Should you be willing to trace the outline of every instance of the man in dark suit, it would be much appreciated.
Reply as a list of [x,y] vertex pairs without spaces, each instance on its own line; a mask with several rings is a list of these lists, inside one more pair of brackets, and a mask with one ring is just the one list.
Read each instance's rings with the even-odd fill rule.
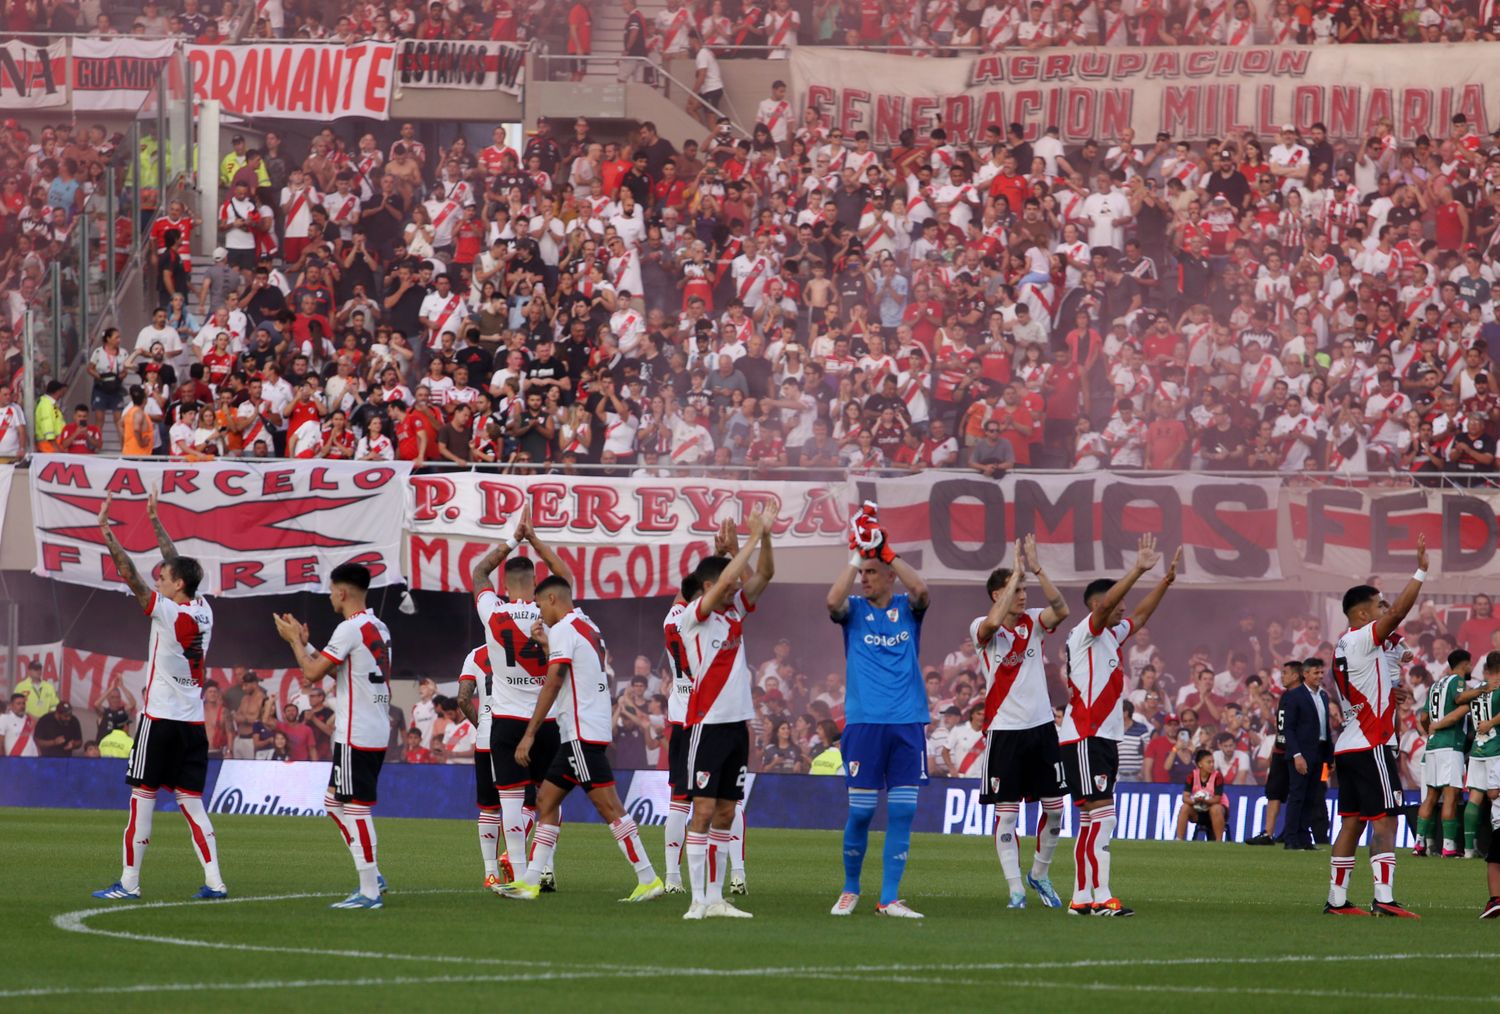
[[1324,806],[1321,778],[1322,768],[1331,755],[1330,697],[1321,688],[1323,667],[1305,665],[1302,685],[1286,692],[1283,699],[1284,730],[1288,785],[1283,836],[1284,847],[1291,850],[1312,850],[1311,829],[1318,825],[1318,810]]

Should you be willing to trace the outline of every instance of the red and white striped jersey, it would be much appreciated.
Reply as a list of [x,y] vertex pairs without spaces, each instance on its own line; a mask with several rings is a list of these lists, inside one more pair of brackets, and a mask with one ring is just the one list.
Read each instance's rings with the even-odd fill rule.
[[751,691],[752,681],[743,646],[743,621],[754,608],[741,592],[737,592],[730,604],[705,616],[700,612],[703,601],[701,596],[682,613],[676,624],[686,646],[693,684],[685,719],[687,725],[720,724],[751,720],[754,716]]
[[1393,739],[1396,710],[1391,691],[1400,669],[1393,664],[1384,647],[1374,641],[1374,621],[1355,630],[1351,629],[1341,636],[1335,647],[1333,673],[1336,688],[1342,698],[1345,719],[1334,747],[1335,754],[1358,752],[1385,745]]
[[[476,608],[486,633],[486,640],[494,676],[494,693],[486,697],[493,717],[512,718],[527,721],[531,718],[547,674],[548,665],[547,654],[529,633],[541,614],[534,602],[504,600],[492,589],[482,589],[476,598]],[[550,720],[558,713],[555,705]]]
[[1059,734],[1059,743],[1066,744],[1093,737],[1118,741],[1122,739],[1124,727],[1121,703],[1124,687],[1124,674],[1119,649],[1135,630],[1135,623],[1129,617],[1116,626],[1095,630],[1091,614],[1072,630],[1067,640],[1068,702]]
[[568,673],[557,699],[557,712],[560,736],[563,742],[581,741],[589,744],[606,745],[611,743],[612,723],[612,699],[605,664],[605,647],[599,629],[576,608],[548,629],[550,648],[548,663],[568,665]]
[[490,661],[489,648],[487,643],[471,650],[466,657],[460,672],[459,683],[473,682],[475,686],[473,701],[478,720],[476,738],[476,750],[487,753],[489,749],[491,724],[491,712],[490,699],[493,692],[494,676]]
[[667,717],[669,724],[680,727],[684,725],[693,684],[686,646],[677,622],[688,607],[687,603],[678,601],[673,603],[663,622],[663,633],[672,673],[672,685],[667,707]]
[[1040,620],[1044,609],[1034,608],[1026,610],[1013,629],[1001,626],[987,642],[981,643],[978,636],[979,627],[985,617],[978,617],[970,625],[970,636],[978,651],[987,688],[984,713],[986,730],[1025,730],[1049,723],[1054,719],[1047,689],[1043,648],[1046,633],[1052,633]]
[[367,609],[340,622],[321,654],[337,665],[333,671],[336,680],[335,727],[333,742],[359,750],[385,750],[388,744],[390,725],[389,709],[390,703],[389,679],[392,663],[390,632],[383,622]]
[[202,697],[205,670],[204,665],[213,623],[212,610],[204,599],[199,597],[186,604],[178,604],[154,592],[146,612],[151,620],[151,639],[148,659],[148,678],[143,701],[144,714],[153,719],[166,719],[201,724],[204,720]]

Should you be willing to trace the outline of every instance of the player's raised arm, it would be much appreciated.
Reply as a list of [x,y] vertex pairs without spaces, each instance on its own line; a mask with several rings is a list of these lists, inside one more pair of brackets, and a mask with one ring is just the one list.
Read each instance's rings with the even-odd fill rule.
[[1001,627],[1013,604],[1016,592],[1021,581],[1020,556],[1018,551],[1015,558],[1015,565],[1000,596],[993,602],[990,610],[980,622],[976,632],[976,646],[986,646]]
[[744,582],[742,592],[747,602],[754,604],[759,599],[774,576],[775,570],[772,541],[775,514],[765,526],[760,537],[760,550],[755,570]]
[[518,544],[523,532],[529,529],[529,509],[523,506],[513,529],[508,533],[502,532],[498,544],[477,562],[471,574],[471,595],[477,597],[482,591],[494,589],[491,576],[495,570],[501,566]]
[[1415,604],[1427,575],[1428,558],[1425,535],[1420,533],[1417,537],[1417,569],[1407,583],[1400,594],[1387,610],[1375,619],[1374,632],[1374,641],[1378,646],[1391,636]]
[[112,526],[109,517],[109,509],[112,499],[112,494],[106,496],[98,515],[98,523],[107,549],[116,567],[117,571],[135,596],[143,609],[149,609],[155,592],[139,574],[132,560],[113,533]]
[[1182,548],[1179,546],[1166,572],[1156,586],[1138,605],[1131,618],[1133,628],[1137,630],[1144,626],[1159,605],[1167,590],[1175,581],[1182,554]]
[[1154,567],[1160,556],[1156,549],[1155,535],[1148,533],[1139,537],[1138,554],[1133,567],[1101,597],[1096,599],[1090,611],[1089,629],[1095,636],[1103,632],[1111,614],[1140,577]]
[[757,503],[748,520],[751,538],[743,545],[713,584],[704,590],[695,609],[700,618],[721,608],[730,597],[748,566],[750,556],[770,526],[774,524],[777,513],[776,507],[769,508]]
[[898,556],[891,560],[889,565],[908,592],[911,608],[918,613],[925,612],[930,603],[930,598],[928,586],[915,569]]
[[158,491],[154,489],[148,494],[147,507],[147,515],[155,533],[160,551],[165,562],[173,560],[178,556],[175,546],[159,517],[158,510]]
[[531,524],[529,508],[523,511],[522,519],[518,527],[516,536],[517,540],[523,537],[547,566],[551,574],[561,577],[572,586],[574,581],[574,576],[570,568],[548,543],[543,540]]
[[[1037,579],[1047,604],[1039,620],[1045,629],[1054,630],[1070,615],[1070,611],[1061,593],[1046,574],[1040,562],[1034,535],[1028,534],[1024,540],[1025,565]],[[1019,568],[1021,557],[1018,555],[1015,560]]]
[[829,615],[833,620],[841,622],[848,613],[848,599],[853,587],[854,580],[858,575],[862,561],[857,553],[852,555],[848,564],[840,570],[827,595],[826,604]]
[[336,664],[333,660],[325,655],[311,655],[308,651],[308,635],[306,626],[289,614],[273,614],[274,623],[278,634],[291,648],[304,680],[315,683],[328,676]]

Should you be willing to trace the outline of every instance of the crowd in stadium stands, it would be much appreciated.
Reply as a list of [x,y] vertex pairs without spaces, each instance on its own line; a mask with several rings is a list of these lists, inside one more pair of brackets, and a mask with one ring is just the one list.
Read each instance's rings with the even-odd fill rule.
[[[1120,780],[1181,784],[1194,767],[1195,752],[1208,749],[1226,785],[1263,783],[1271,760],[1282,661],[1318,659],[1331,665],[1332,641],[1319,618],[1305,613],[1270,619],[1247,610],[1227,629],[1204,630],[1182,663],[1171,663],[1145,629],[1126,648],[1126,732],[1121,748]],[[751,721],[753,771],[807,774],[814,758],[836,745],[845,720],[843,676],[805,659],[795,642],[784,637],[752,660],[756,717]],[[282,702],[262,689],[258,673],[240,666],[205,690],[206,721],[211,755],[242,759],[329,760],[334,703],[322,688],[298,690]],[[127,756],[137,701],[117,680],[104,686],[92,704],[99,725],[87,741],[77,719],[38,666],[16,686],[10,716],[0,715],[0,757],[11,753],[21,735],[34,737],[22,755],[66,756]],[[1404,677],[1415,701],[1402,702],[1397,726],[1403,783],[1417,786],[1425,737],[1417,716],[1432,683],[1447,673],[1448,654],[1459,647],[1478,657],[1500,647],[1500,620],[1488,595],[1480,595],[1458,610],[1424,602],[1402,629],[1411,656]],[[928,766],[933,775],[978,778],[981,753],[984,685],[974,647],[968,640],[924,667],[932,723],[928,731]],[[614,766],[631,769],[665,768],[666,698],[671,678],[665,666],[638,655],[627,672],[615,658]],[[420,678],[417,702],[406,710],[392,706],[388,759],[413,763],[473,763],[476,729],[431,677]],[[1047,663],[1057,719],[1062,715],[1061,644]]]

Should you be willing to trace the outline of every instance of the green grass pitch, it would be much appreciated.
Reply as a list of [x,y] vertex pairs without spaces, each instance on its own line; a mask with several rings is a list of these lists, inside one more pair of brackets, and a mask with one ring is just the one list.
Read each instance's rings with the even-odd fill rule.
[[[377,820],[383,871],[392,885],[383,912],[331,911],[326,905],[356,885],[350,858],[329,821],[216,816],[222,866],[235,901],[181,904],[202,880],[179,815],[159,812],[143,876],[144,902],[108,904],[88,895],[116,879],[123,815],[117,812],[15,809],[0,816],[1,952],[6,956],[0,1008],[9,1012],[212,1010],[298,1011],[479,1009],[596,1011],[755,1010],[1087,1009],[1091,1011],[1236,1010],[1367,1011],[1434,1002],[1483,1006],[1500,1001],[1493,960],[1500,955],[1500,923],[1475,919],[1486,893],[1482,861],[1399,858],[1396,897],[1425,917],[1420,921],[1322,916],[1328,855],[1229,845],[1121,842],[1114,845],[1114,890],[1139,913],[1130,920],[1080,918],[1039,906],[1011,912],[989,839],[917,835],[903,892],[926,921],[886,921],[874,916],[881,836],[872,840],[861,909],[849,920],[827,915],[842,881],[837,834],[749,829],[747,921],[683,922],[679,896],[629,908],[617,903],[634,878],[607,832],[599,825],[565,825],[558,853],[559,893],[530,903],[501,900],[484,891],[472,821]],[[1064,839],[1053,874],[1065,898],[1072,870],[1070,841]],[[1361,857],[1350,898],[1369,904],[1369,870]],[[643,832],[660,864],[661,830]]]

